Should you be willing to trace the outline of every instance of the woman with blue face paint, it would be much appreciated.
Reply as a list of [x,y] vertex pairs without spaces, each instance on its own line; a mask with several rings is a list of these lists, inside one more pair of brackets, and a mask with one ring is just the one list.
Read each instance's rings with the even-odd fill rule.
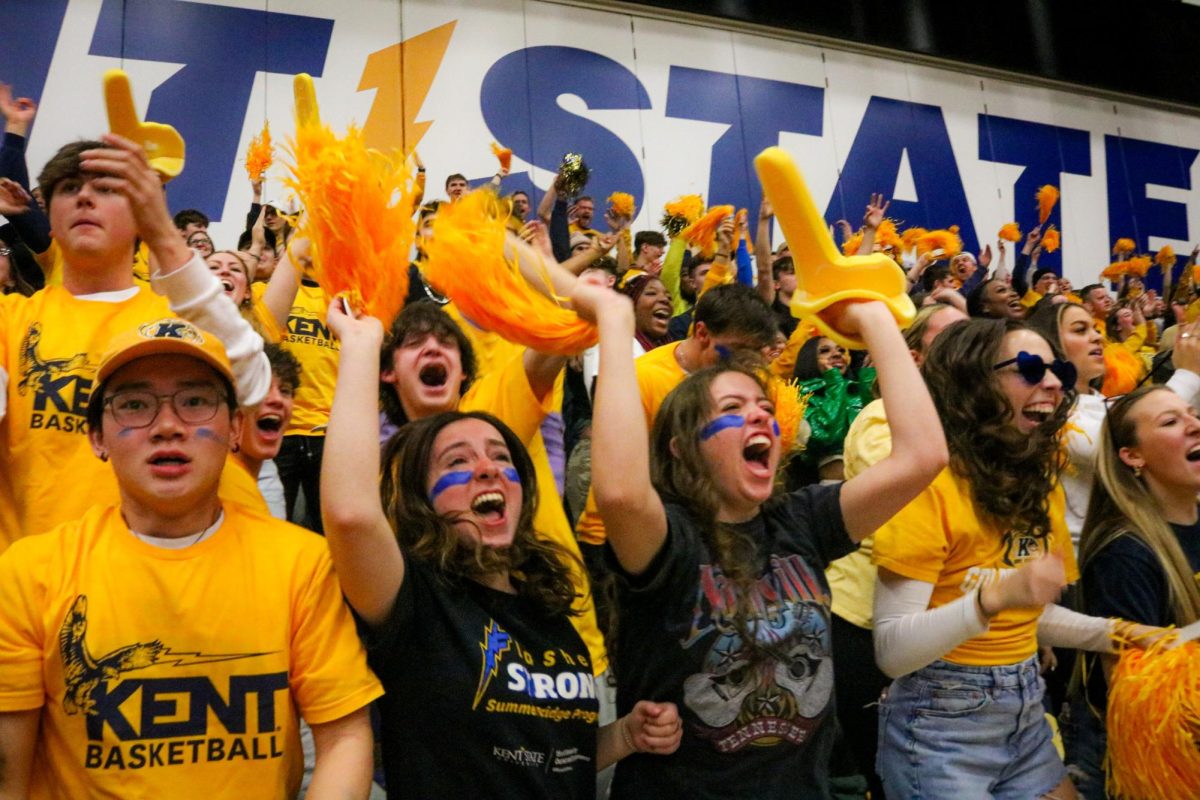
[[892,453],[847,483],[776,494],[781,439],[760,366],[730,361],[692,373],[665,399],[648,440],[628,340],[635,316],[627,299],[609,293],[594,300],[600,335],[602,380],[598,382],[594,418],[593,486],[607,530],[611,561],[618,578],[618,616],[615,648],[619,709],[629,709],[637,696],[677,703],[686,730],[678,753],[660,760],[634,756],[617,766],[613,798],[830,798],[828,764],[835,736],[829,597],[824,571],[829,562],[849,552],[925,486],[945,464],[946,453],[935,411],[893,317],[881,302],[851,303],[842,307],[838,325],[866,342],[879,371],[885,399],[894,416]]
[[327,321],[341,342],[341,360],[322,469],[325,531],[346,598],[367,627],[371,663],[387,690],[381,705],[384,764],[388,787],[399,796],[428,797],[502,796],[548,798],[594,797],[596,771],[631,753],[670,753],[679,744],[679,715],[670,703],[639,703],[614,724],[598,728],[596,688],[587,648],[569,621],[575,591],[561,547],[534,535],[537,492],[535,469],[524,446],[507,426],[487,413],[448,411],[407,423],[389,443],[384,457],[380,492],[372,491],[380,474],[378,394],[382,326],[373,317],[349,316],[334,302]]

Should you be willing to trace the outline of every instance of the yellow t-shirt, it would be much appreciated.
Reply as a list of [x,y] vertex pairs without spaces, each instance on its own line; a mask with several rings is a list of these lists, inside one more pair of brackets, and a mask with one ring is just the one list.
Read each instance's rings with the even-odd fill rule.
[[279,343],[287,332],[280,327],[266,305],[264,298],[267,287],[267,283],[257,282],[250,285],[250,305],[248,309],[244,307],[243,315],[255,330],[259,332],[266,343]]
[[[45,286],[61,286],[63,281],[64,258],[61,250],[56,241],[52,239],[49,248],[41,254],[34,254],[35,261],[45,274]],[[148,245],[142,241],[135,252],[132,267],[133,277],[142,284],[149,284],[150,280],[149,253]]]
[[301,379],[294,396],[293,413],[285,435],[308,435],[323,436],[329,420],[338,369],[340,343],[332,334],[326,325],[327,301],[321,287],[302,283],[298,287],[296,297],[287,319],[287,330],[281,341],[284,347],[292,353],[301,364]]
[[[648,432],[652,430],[656,415],[667,395],[684,380],[687,374],[676,359],[676,350],[682,342],[674,342],[649,351],[635,360],[635,369]],[[594,493],[590,488],[585,508],[575,526],[578,539],[589,545],[603,545],[607,539],[604,526],[595,502]]]
[[223,501],[239,505],[264,516],[270,516],[270,510],[259,488],[258,481],[237,457],[227,459],[222,475],[222,490],[220,494]]
[[116,504],[119,495],[113,471],[94,455],[86,435],[86,412],[100,358],[112,337],[150,321],[173,316],[165,299],[143,286],[130,298],[119,302],[77,299],[61,286],[50,286],[28,298],[18,295],[0,296],[0,366],[8,375],[6,415],[0,420],[0,553],[22,536],[44,533],[60,523],[80,517],[90,506]]
[[[872,629],[875,580],[877,572],[872,560],[875,536],[867,536],[860,544],[859,549],[830,563],[825,572],[832,594],[832,611],[840,617],[862,628]],[[882,399],[876,399],[864,407],[852,423],[844,441],[844,470],[847,481],[890,454],[892,439]]]
[[554,392],[541,399],[535,396],[525,374],[523,356],[518,353],[505,365],[476,381],[460,401],[460,411],[482,411],[492,414],[509,426],[526,445],[535,468],[538,490],[538,507],[533,522],[535,531],[546,540],[563,547],[574,557],[567,562],[578,595],[573,606],[579,613],[570,620],[589,650],[594,674],[598,675],[605,671],[608,665],[604,639],[596,620],[593,595],[578,545],[568,522],[540,430],[540,426],[553,401]]
[[[941,607],[1048,551],[1057,553],[1064,559],[1068,583],[1079,579],[1072,543],[1064,520],[1065,496],[1061,486],[1056,486],[1049,498],[1050,534],[1044,538],[1004,533],[978,515],[967,482],[946,467],[925,490],[875,533],[874,563],[899,575],[935,585],[929,608]],[[987,632],[967,641],[941,658],[947,661],[968,666],[989,666],[1019,663],[1037,651],[1036,627],[1042,608],[1004,610],[993,619]]]
[[129,531],[116,507],[97,508],[45,535],[21,540],[0,559],[0,712],[42,709],[32,776],[32,798],[136,797],[203,798],[294,798],[302,766],[296,710],[312,724],[331,722],[358,710],[383,693],[369,669],[323,539],[287,523],[226,504],[224,523],[209,539],[177,551],[142,543]]

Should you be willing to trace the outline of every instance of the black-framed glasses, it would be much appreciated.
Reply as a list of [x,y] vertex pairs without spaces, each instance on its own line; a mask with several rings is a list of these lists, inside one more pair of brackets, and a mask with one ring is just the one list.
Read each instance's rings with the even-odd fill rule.
[[1015,364],[1018,373],[1031,387],[1041,383],[1048,369],[1068,389],[1075,385],[1077,374],[1076,368],[1068,361],[1056,358],[1051,362],[1047,363],[1041,356],[1024,351],[1020,351],[1016,357],[994,365],[994,370],[999,370]]
[[175,414],[183,423],[196,424],[210,421],[215,417],[222,402],[226,399],[223,391],[211,384],[180,389],[172,394],[158,395],[150,391],[132,390],[119,392],[105,399],[105,404],[110,410],[116,422],[126,428],[144,428],[153,424],[161,410],[163,401],[169,401]]

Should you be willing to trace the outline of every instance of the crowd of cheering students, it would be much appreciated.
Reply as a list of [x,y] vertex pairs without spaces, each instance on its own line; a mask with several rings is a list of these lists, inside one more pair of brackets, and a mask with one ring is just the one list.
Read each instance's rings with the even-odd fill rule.
[[[1009,273],[1003,240],[978,256],[898,253],[920,311],[904,333],[882,302],[850,303],[837,329],[867,346],[851,353],[790,315],[797,271],[785,243],[772,250],[770,204],[759,209],[753,245],[737,234],[747,220],[722,221],[711,256],[654,230],[628,235],[628,219],[609,211],[599,232],[595,199],[550,189],[535,210],[523,192],[510,196],[509,255],[599,330],[599,345],[572,357],[522,348],[472,323],[421,272],[442,203],[459,203],[469,187],[461,174],[445,181],[447,199],[421,204],[407,302],[395,320],[376,320],[317,286],[300,210],[257,184],[241,241],[213,243],[203,212],[169,213],[159,179],[136,144],[112,135],[62,146],[30,187],[23,150],[35,106],[0,87],[6,134],[0,157],[0,280],[0,797],[163,796],[292,797],[303,782],[309,798],[368,796],[377,739],[389,797],[830,797],[862,780],[873,797],[1104,797],[1104,715],[1117,617],[1147,635],[1200,618],[1200,418],[1200,331],[1189,262],[1178,287],[1158,295],[1126,277],[1116,302],[1102,283],[1079,289],[1038,264],[1040,228],[1028,234]],[[796,379],[808,401],[793,452],[772,401],[780,381]],[[847,250],[877,251],[888,202],[873,195],[858,231],[842,224]],[[1062,677],[1076,661],[1085,680],[1070,693]],[[504,193],[503,172],[479,191]]]

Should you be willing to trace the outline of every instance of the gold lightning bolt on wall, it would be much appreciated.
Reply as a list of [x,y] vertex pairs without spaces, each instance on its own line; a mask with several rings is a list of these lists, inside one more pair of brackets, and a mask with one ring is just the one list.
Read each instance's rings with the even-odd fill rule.
[[366,60],[358,91],[376,89],[376,95],[362,131],[368,146],[385,152],[396,148],[406,153],[415,149],[433,122],[415,120],[440,67],[456,23],[453,21],[373,53]]

